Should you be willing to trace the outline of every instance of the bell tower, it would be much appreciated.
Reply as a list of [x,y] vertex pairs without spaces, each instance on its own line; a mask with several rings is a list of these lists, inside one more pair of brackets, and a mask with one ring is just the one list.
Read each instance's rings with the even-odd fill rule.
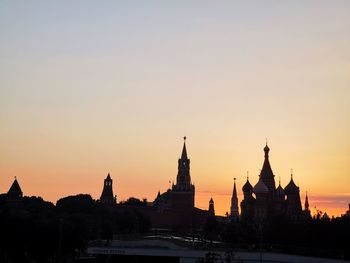
[[110,175],[109,172],[105,180],[104,178],[104,183],[103,190],[101,195],[100,200],[101,203],[110,204],[115,204],[116,202],[116,197],[113,196],[113,190],[112,186],[113,182]]

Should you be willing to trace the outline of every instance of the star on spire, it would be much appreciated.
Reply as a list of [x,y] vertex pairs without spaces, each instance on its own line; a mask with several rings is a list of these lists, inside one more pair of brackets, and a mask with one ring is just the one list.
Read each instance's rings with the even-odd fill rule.
[[187,159],[187,154],[186,145],[186,141],[187,137],[185,136],[182,138],[184,139],[184,143],[182,152],[181,159]]

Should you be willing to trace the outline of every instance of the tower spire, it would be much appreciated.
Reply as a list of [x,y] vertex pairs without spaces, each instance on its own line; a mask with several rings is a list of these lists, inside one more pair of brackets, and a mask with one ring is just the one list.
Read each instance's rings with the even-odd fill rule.
[[272,198],[274,194],[276,189],[275,181],[274,176],[269,160],[269,153],[270,149],[267,144],[267,142],[266,141],[266,145],[263,150],[264,150],[264,161],[262,169],[260,173],[260,177],[266,186],[268,187],[269,193],[269,194]]
[[234,184],[233,193],[233,197],[237,198],[237,194],[236,185],[236,178],[234,178]]
[[178,173],[177,177],[176,188],[179,190],[183,190],[190,191],[192,188],[190,173],[190,160],[188,159],[186,145],[186,135],[184,138],[183,136],[184,142],[181,157],[178,161]]
[[306,190],[305,204],[305,210],[308,211],[309,211],[309,206],[308,197],[308,193]]
[[234,183],[233,192],[231,200],[231,216],[232,220],[237,221],[238,221],[239,217],[238,202],[237,192],[236,185],[236,178],[234,178]]
[[181,159],[185,160],[189,159],[187,157],[186,142],[187,137],[185,136],[183,137],[184,141],[183,148],[182,152]]
[[113,181],[110,175],[110,173],[108,173],[106,179],[104,179],[104,183],[103,190],[101,195],[100,200],[101,203],[110,204],[115,204],[116,202],[116,198],[113,194],[113,186],[112,188]]

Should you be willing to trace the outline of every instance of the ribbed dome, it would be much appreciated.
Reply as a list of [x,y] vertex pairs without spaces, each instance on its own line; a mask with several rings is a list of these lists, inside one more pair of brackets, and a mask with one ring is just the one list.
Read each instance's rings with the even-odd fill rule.
[[249,193],[253,191],[253,188],[248,179],[247,180],[247,181],[242,188],[243,192],[245,193]]
[[282,185],[279,185],[276,190],[276,193],[277,197],[282,198],[284,198],[285,194],[285,193],[282,187],[280,186]]
[[269,190],[268,189],[266,185],[264,183],[261,178],[260,178],[258,182],[254,187],[253,189],[255,194],[267,194]]
[[295,184],[293,180],[293,179],[292,177],[289,183],[285,188],[284,192],[288,195],[289,194],[293,194],[298,192],[299,190],[299,189]]

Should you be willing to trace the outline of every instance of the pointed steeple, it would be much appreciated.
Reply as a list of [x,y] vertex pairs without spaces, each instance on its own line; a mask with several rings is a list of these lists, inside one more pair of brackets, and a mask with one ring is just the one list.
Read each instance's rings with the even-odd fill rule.
[[306,190],[305,204],[305,211],[309,211],[309,204],[308,197],[308,193]]
[[191,182],[190,171],[190,160],[188,159],[186,145],[186,137],[184,137],[184,142],[181,157],[178,161],[178,170],[177,179],[175,187],[175,189],[183,191],[192,191],[193,186],[192,186]]
[[7,194],[8,197],[12,199],[15,199],[22,198],[23,194],[18,182],[16,178],[16,176]]
[[236,185],[236,178],[234,178],[234,184],[233,193],[233,197],[237,198],[237,194]]
[[104,180],[104,184],[102,193],[100,198],[100,202],[108,204],[114,204],[116,203],[116,199],[113,194],[113,189],[112,184],[113,186],[113,181],[111,178],[110,174],[108,173],[107,177]]
[[182,152],[181,158],[182,160],[186,160],[188,159],[187,157],[186,142],[186,136],[183,137],[184,141]]
[[233,192],[231,200],[231,216],[235,221],[238,220],[239,216],[238,205],[238,200],[236,186],[236,178],[234,178],[234,183]]

